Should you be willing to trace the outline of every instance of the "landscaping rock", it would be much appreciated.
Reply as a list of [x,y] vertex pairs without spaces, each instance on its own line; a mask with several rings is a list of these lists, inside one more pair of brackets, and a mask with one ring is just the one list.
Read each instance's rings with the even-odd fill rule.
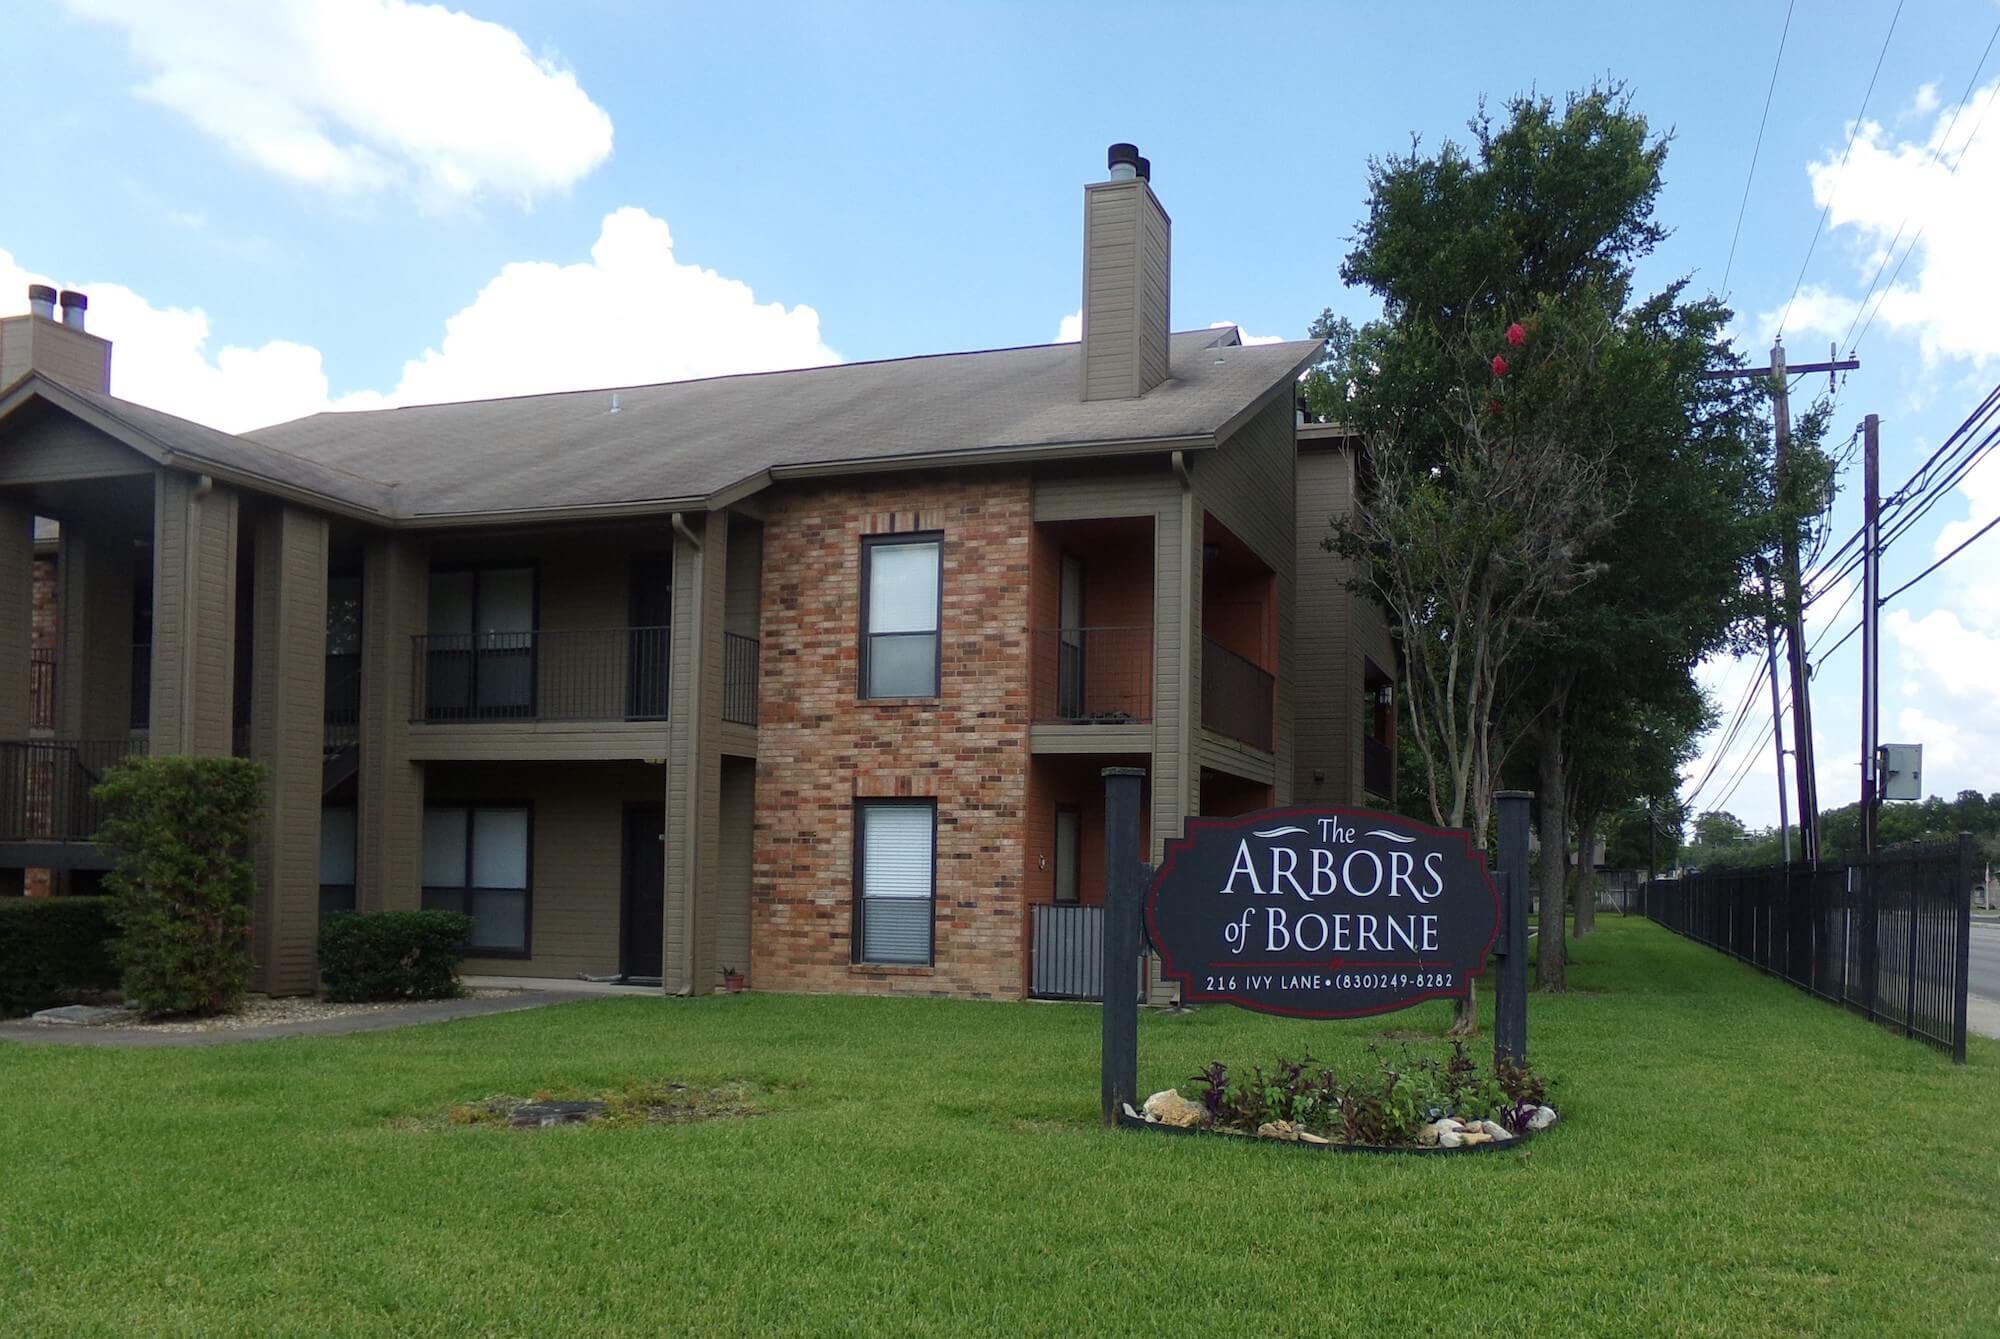
[[1554,1123],[1557,1117],[1557,1113],[1553,1108],[1546,1105],[1537,1107],[1527,1122],[1527,1128],[1531,1131],[1541,1131]]
[[77,1026],[97,1026],[128,1021],[136,1016],[133,1010],[116,1007],[81,1005],[68,1005],[39,1011],[31,1015],[33,1021],[46,1024]]
[[1500,1124],[1490,1120],[1480,1121],[1478,1128],[1498,1142],[1504,1142],[1514,1138],[1513,1133]]
[[1467,1130],[1459,1135],[1459,1146],[1476,1146],[1494,1142],[1494,1137],[1481,1130]]
[[1458,1123],[1447,1118],[1441,1118],[1422,1127],[1419,1132],[1419,1142],[1427,1146],[1440,1144],[1443,1135],[1447,1133],[1457,1133],[1459,1128]]
[[1298,1142],[1315,1145],[1330,1146],[1331,1140],[1308,1131],[1299,1130],[1296,1137]]
[[1295,1142],[1300,1141],[1301,1133],[1293,1122],[1288,1121],[1265,1122],[1256,1131],[1259,1137]]
[[511,1113],[508,1124],[516,1128],[542,1128],[585,1123],[603,1114],[606,1103],[598,1100],[556,1101],[524,1103]]
[[1146,1119],[1162,1124],[1179,1128],[1195,1128],[1206,1120],[1206,1107],[1184,1097],[1175,1090],[1163,1090],[1152,1095],[1145,1102],[1143,1109]]
[[1437,1146],[1444,1148],[1454,1148],[1462,1146],[1466,1141],[1466,1136],[1457,1130],[1447,1129],[1439,1133],[1436,1140]]

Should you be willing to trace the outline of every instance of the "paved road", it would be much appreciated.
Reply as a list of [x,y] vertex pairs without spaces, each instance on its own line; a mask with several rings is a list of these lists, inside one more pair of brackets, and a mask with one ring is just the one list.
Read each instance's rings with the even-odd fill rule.
[[1975,915],[1973,919],[1969,959],[1969,991],[1972,996],[2000,1004],[2000,918],[1983,917]]

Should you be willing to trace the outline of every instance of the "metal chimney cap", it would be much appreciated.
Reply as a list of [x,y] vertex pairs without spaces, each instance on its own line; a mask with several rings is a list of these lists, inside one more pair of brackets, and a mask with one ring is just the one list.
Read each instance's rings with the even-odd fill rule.
[[59,305],[65,309],[73,308],[87,309],[89,305],[87,295],[81,291],[64,289],[59,293]]
[[58,296],[57,289],[49,284],[31,283],[26,290],[30,303],[43,302],[52,306],[56,303]]
[[1146,157],[1138,157],[1136,166],[1137,174],[1140,179],[1150,182],[1150,159]]
[[1140,175],[1140,165],[1143,161],[1135,144],[1120,142],[1109,146],[1107,153],[1107,164],[1112,181],[1129,181]]
[[85,327],[85,313],[88,307],[88,297],[80,291],[64,289],[59,296],[63,325],[82,331]]

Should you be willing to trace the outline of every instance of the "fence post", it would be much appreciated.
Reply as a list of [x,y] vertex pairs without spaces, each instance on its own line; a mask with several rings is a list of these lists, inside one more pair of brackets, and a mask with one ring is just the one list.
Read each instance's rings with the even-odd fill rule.
[[[1502,941],[1507,948],[1499,968],[1495,1004],[1495,1059],[1508,1058],[1525,1065],[1527,1059],[1528,875],[1528,840],[1530,791],[1504,791],[1496,794],[1498,813],[1498,870],[1504,892]],[[1554,931],[1560,936],[1562,928],[1559,924]]]
[[1879,972],[1878,961],[1879,908],[1876,884],[1877,856],[1866,855],[1856,868],[1861,880],[1858,911],[1861,924],[1860,968],[1863,979],[1863,1002],[1867,1016],[1872,1022],[1877,1018],[1876,999]]
[[1144,768],[1115,767],[1102,769],[1105,788],[1105,871],[1102,981],[1101,1106],[1104,1125],[1115,1128],[1124,1104],[1136,1104],[1137,997],[1141,907],[1141,867],[1138,859],[1140,788],[1146,773]]
[[1958,840],[1958,878],[1954,896],[1957,912],[1957,930],[1952,1060],[1958,1064],[1965,1064],[1968,1024],[1969,958],[1971,926],[1971,892],[1974,864],[1973,836],[1968,832],[1960,832]]

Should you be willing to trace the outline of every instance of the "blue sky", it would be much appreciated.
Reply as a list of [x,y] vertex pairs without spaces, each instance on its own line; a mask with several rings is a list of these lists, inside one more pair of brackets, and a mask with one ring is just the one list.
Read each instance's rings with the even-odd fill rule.
[[[1337,268],[1364,202],[1368,156],[1461,134],[1479,99],[1621,76],[1655,126],[1675,133],[1659,215],[1674,231],[1641,278],[1730,290],[1746,340],[1761,354],[1792,290],[1828,189],[1834,204],[1786,335],[1794,360],[1824,356],[1898,223],[1925,229],[1892,299],[1858,342],[1863,366],[1841,389],[1835,442],[1870,408],[1884,416],[1884,482],[1897,484],[1996,380],[2000,265],[1974,237],[2000,204],[2000,116],[1979,120],[2000,81],[2000,50],[1934,167],[1926,162],[2000,18],[1993,0],[1918,0],[1897,18],[1854,159],[1838,163],[1895,6],[1816,2],[1793,15],[1733,261],[1729,253],[1787,5],[1044,5],[688,6],[590,1],[426,9],[390,0],[66,0],[12,15],[0,36],[0,122],[38,132],[13,138],[0,215],[0,310],[17,310],[23,274],[91,289],[94,327],[116,339],[116,391],[236,428],[325,407],[719,371],[1048,341],[1078,304],[1081,184],[1102,174],[1108,141],[1137,141],[1175,224],[1174,323],[1237,322],[1253,335],[1299,336],[1322,306],[1365,320],[1373,301],[1340,285]],[[1884,648],[1884,735],[1928,745],[1930,790],[2000,789],[2000,694],[1983,668],[2000,650],[1999,536],[1909,593]],[[1823,670],[1815,696],[1827,803],[1855,793],[1852,641]],[[2000,512],[2000,467],[1987,466],[1913,531],[1886,560],[1891,585],[1930,562],[1945,526]],[[1755,823],[1776,816],[1769,761],[1752,761],[1728,807]],[[1749,671],[1716,665],[1707,676],[1731,710]],[[1745,730],[1701,800],[1716,800],[1755,736]],[[1836,539],[1853,527],[1851,493],[1838,512]]]

